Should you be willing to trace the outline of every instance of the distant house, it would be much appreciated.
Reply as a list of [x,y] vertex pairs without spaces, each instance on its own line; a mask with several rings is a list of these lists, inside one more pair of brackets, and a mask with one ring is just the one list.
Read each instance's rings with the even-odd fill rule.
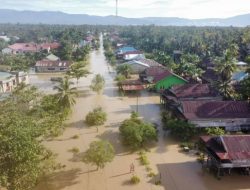
[[144,90],[145,88],[145,84],[143,83],[139,80],[125,80],[127,81],[123,81],[121,85],[121,89],[124,91],[137,91]]
[[233,73],[232,78],[232,83],[237,83],[245,79],[249,76],[249,74],[243,71],[241,71],[239,72]]
[[146,70],[147,68],[155,66],[162,66],[157,62],[155,61],[150,59],[140,58],[139,59],[135,59],[125,63],[123,64],[127,64],[130,65],[130,66],[132,70],[132,74],[139,74]]
[[0,93],[2,93],[11,92],[18,84],[23,83],[28,84],[29,82],[29,78],[27,73],[23,72],[0,72]]
[[224,127],[228,131],[250,130],[250,114],[249,103],[244,101],[218,101],[204,100],[202,101],[182,101],[180,105],[177,109],[180,117],[186,120],[190,123],[194,124],[198,127]]
[[236,66],[240,68],[246,68],[248,65],[248,63],[240,61],[236,63]]
[[125,53],[137,51],[134,47],[130,46],[124,46],[120,48],[116,51],[116,53],[117,57],[122,58]]
[[181,77],[171,72],[164,67],[162,66],[155,66],[157,67],[152,67],[148,68],[142,73],[140,74],[140,78],[142,81],[153,85],[157,92],[158,91],[162,91],[176,85],[185,84],[188,82],[189,81],[187,81]]
[[54,61],[43,59],[45,60],[43,60],[36,62],[35,69],[36,72],[47,72],[45,73],[52,72],[64,72],[68,71],[70,66],[73,63],[70,61],[64,61],[58,60]]
[[10,38],[5,35],[1,35],[0,38],[2,40],[6,42],[9,42],[10,40]]
[[202,136],[200,139],[205,148],[207,156],[207,160],[203,163],[209,168],[216,169],[217,173],[217,177],[219,177],[223,174],[227,174],[230,175],[235,168],[239,172],[246,175],[250,175],[250,135],[225,135],[223,136]]
[[210,68],[206,69],[204,73],[203,73],[201,77],[204,84],[205,83],[212,83],[219,80],[219,76],[215,71],[213,68]]
[[222,97],[217,90],[213,88],[208,84],[185,84],[183,85],[177,85],[165,90],[162,94],[161,97],[161,103],[165,105],[165,106],[172,107],[178,106],[182,101],[188,101],[193,100],[197,101],[202,100],[212,100],[210,101],[217,100],[222,100]]
[[123,59],[127,61],[140,58],[145,58],[143,52],[136,50],[138,51],[133,51],[125,52],[123,55]]
[[50,54],[43,60],[54,61],[58,61],[61,59],[53,54]]
[[15,54],[30,53],[41,52],[39,51],[46,50],[48,52],[50,52],[51,49],[57,49],[60,45],[59,43],[55,42],[51,43],[45,43],[41,44],[31,43],[16,43],[12,45],[9,45],[6,49],[5,47],[2,51],[3,54]]

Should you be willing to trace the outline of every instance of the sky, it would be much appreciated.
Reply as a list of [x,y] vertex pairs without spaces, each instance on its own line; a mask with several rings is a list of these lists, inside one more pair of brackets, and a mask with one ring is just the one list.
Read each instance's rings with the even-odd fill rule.
[[[133,18],[138,17],[176,17],[196,19],[207,18],[225,18],[237,15],[250,13],[250,0],[118,0],[119,9],[118,10],[118,15],[120,16]],[[115,14],[115,0],[0,0],[0,9],[30,10],[41,11],[59,11],[74,14],[84,14],[106,16]]]

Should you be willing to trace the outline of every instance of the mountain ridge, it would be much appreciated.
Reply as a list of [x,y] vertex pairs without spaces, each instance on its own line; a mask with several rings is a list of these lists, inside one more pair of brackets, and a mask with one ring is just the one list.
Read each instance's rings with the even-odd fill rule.
[[130,18],[118,16],[118,17],[112,15],[104,16],[99,16],[84,14],[72,14],[66,13],[59,11],[36,11],[26,10],[22,11],[7,9],[0,9],[0,23],[9,23],[14,24],[18,23],[23,24],[53,24],[80,25],[84,24],[97,25],[149,25],[174,26],[229,26],[244,27],[250,25],[250,14],[245,14],[227,18],[216,18],[194,19],[190,19],[175,17],[154,17],[134,18]]

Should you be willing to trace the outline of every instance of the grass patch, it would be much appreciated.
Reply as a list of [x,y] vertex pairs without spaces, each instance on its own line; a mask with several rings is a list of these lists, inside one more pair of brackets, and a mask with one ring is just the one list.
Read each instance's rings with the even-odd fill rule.
[[155,177],[157,175],[153,172],[149,172],[151,173],[148,173],[148,177]]

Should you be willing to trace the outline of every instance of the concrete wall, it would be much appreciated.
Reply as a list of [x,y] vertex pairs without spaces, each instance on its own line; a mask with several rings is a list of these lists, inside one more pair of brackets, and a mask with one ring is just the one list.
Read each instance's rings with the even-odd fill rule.
[[38,72],[51,73],[56,72],[65,72],[70,68],[66,67],[44,67],[36,66],[35,68],[36,72]]

